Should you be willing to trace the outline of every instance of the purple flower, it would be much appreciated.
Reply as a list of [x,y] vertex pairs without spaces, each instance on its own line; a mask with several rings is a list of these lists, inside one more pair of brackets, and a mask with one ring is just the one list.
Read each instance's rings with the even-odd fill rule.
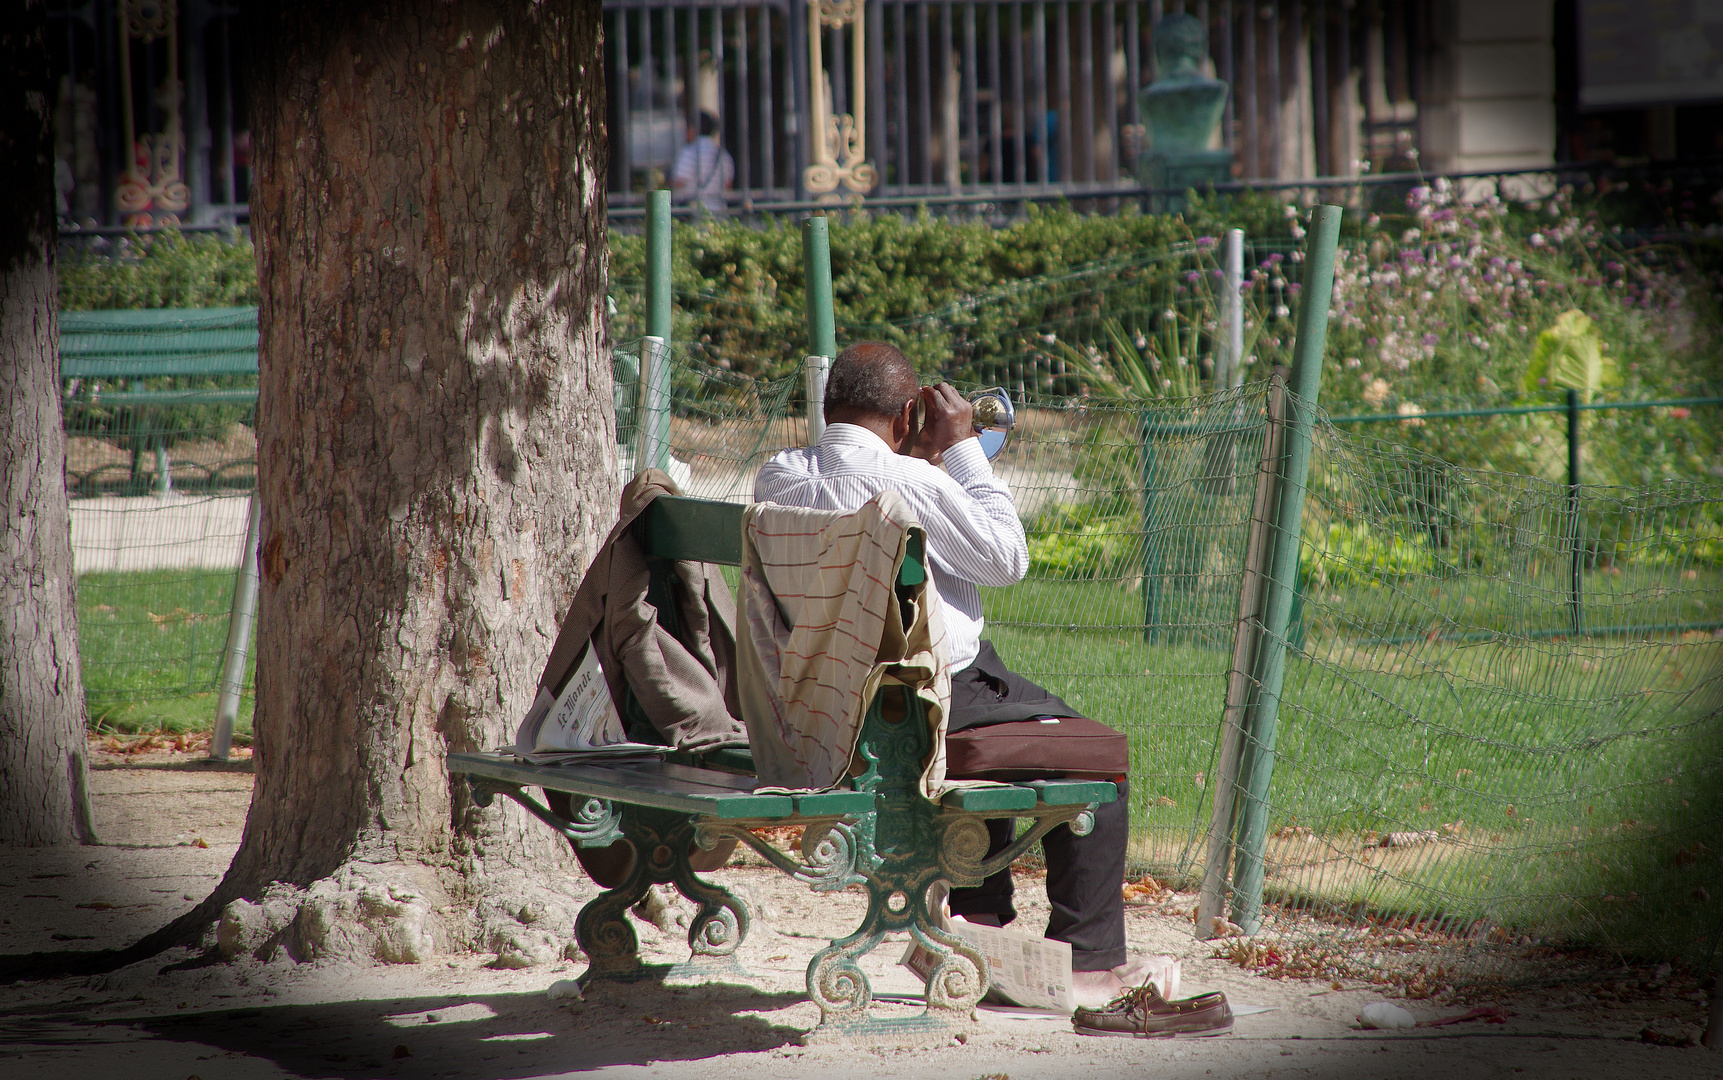
[[1209,236],[1198,237],[1196,243],[1197,247],[1204,250],[1216,246],[1217,242],[1217,238]]
[[1438,342],[1438,336],[1433,333],[1425,333],[1422,338],[1422,344],[1429,346],[1435,346]]

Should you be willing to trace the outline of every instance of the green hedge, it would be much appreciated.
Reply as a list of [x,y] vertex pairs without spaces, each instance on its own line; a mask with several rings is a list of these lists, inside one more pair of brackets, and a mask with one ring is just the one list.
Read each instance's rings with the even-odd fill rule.
[[256,259],[251,242],[236,232],[228,235],[166,233],[143,238],[121,238],[105,249],[86,248],[59,259],[60,310],[140,309],[145,308],[195,308],[256,305],[259,301]]

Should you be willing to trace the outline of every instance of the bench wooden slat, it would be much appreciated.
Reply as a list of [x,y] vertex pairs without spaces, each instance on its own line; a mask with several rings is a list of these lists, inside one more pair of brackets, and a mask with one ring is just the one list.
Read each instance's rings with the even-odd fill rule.
[[1092,803],[1108,803],[1117,800],[1118,787],[1110,781],[1094,781],[1057,779],[1018,781],[1023,786],[1035,790],[1044,804],[1051,805],[1068,805]]
[[1015,785],[1005,787],[963,788],[947,792],[942,801],[942,805],[954,809],[972,812],[1030,810],[1038,803],[1038,796],[1034,789]]
[[796,803],[797,813],[806,816],[823,816],[870,813],[876,809],[876,797],[873,793],[842,790],[835,790],[810,794],[792,796]]
[[702,785],[713,789],[717,793],[725,794],[739,792],[752,794],[759,782],[752,776],[668,762],[655,765],[653,771],[659,775]]
[[647,555],[653,557],[736,565],[742,562],[741,531],[744,505],[667,495],[654,500],[642,515],[639,536]]
[[[654,500],[638,519],[637,536],[648,557],[705,562],[726,565],[740,565],[742,558],[741,528],[745,505],[665,494]],[[914,534],[899,573],[899,584],[905,586],[920,585],[927,577],[920,540]]]
[[738,792],[726,793],[720,788],[661,775],[662,763],[627,767],[570,765],[538,766],[520,763],[503,754],[450,754],[446,762],[449,771],[611,800],[627,804],[728,818],[764,817],[771,818],[789,817],[795,813],[795,799],[790,796]]
[[190,310],[166,309],[62,312],[60,317],[61,377],[119,379],[185,375],[257,374],[258,333],[256,307],[237,307]]

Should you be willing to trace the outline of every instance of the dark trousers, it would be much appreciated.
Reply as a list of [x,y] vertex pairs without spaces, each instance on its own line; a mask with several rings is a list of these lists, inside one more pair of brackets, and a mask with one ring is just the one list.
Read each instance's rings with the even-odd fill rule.
[[[1071,943],[1074,971],[1107,970],[1125,963],[1126,949],[1122,890],[1128,834],[1129,781],[1120,781],[1118,801],[1098,806],[1093,830],[1085,836],[1075,836],[1065,824],[1050,831],[1041,842],[1047,868],[1046,888],[1052,912],[1044,937]],[[1009,867],[988,878],[978,887],[952,889],[949,902],[953,913],[967,916],[993,914],[1006,924],[1015,918],[1013,882]],[[989,856],[1001,851],[1016,838],[1015,819],[991,819],[988,824],[991,840]]]
[[[1129,780],[1118,781],[1119,799],[1096,808],[1094,828],[1085,836],[1075,836],[1065,824],[1053,829],[1040,841],[1047,867],[1046,888],[1052,911],[1045,937],[1071,944],[1074,971],[1108,970],[1126,962],[1122,891],[1129,822]],[[985,641],[975,663],[953,675],[952,710],[948,717],[949,731],[1046,716],[1078,716],[1060,698],[1006,668],[989,642]],[[952,889],[949,900],[952,913],[962,915],[997,915],[1003,924],[1015,919],[1013,883],[1009,867],[988,878],[978,887]],[[990,819],[990,856],[1002,850],[1016,839],[1015,819]]]

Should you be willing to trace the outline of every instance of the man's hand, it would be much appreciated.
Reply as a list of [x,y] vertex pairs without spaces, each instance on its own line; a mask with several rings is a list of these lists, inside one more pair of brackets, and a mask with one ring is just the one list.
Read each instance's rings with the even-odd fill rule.
[[911,454],[938,466],[942,461],[944,452],[964,439],[975,437],[972,406],[950,384],[942,383],[933,387],[923,387],[920,392],[925,415]]

